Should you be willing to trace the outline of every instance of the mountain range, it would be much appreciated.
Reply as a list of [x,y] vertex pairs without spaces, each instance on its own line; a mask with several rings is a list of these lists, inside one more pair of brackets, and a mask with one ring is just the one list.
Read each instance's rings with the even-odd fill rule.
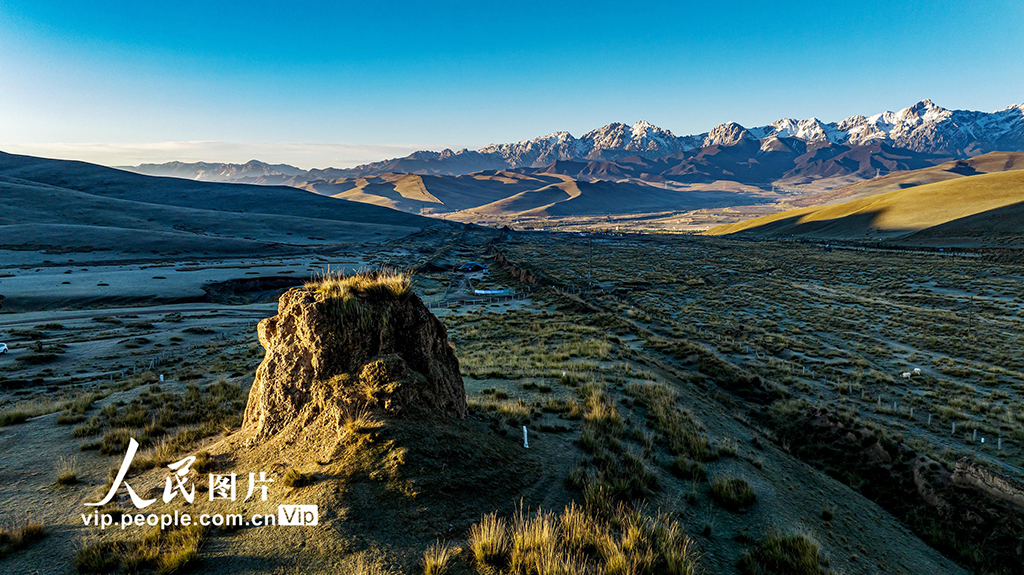
[[[815,118],[800,120],[785,117],[765,126],[746,128],[734,122],[723,123],[703,134],[680,136],[642,120],[630,125],[615,122],[576,137],[564,131],[514,143],[492,144],[476,150],[418,151],[408,156],[346,168],[302,169],[283,164],[269,164],[254,160],[244,164],[184,163],[147,164],[124,168],[138,173],[214,181],[253,183],[281,183],[289,177],[305,181],[341,179],[395,173],[462,175],[480,171],[546,167],[557,162],[599,163],[596,167],[582,168],[578,173],[590,179],[616,178],[619,174],[600,164],[609,162],[628,165],[660,160],[659,165],[684,163],[708,149],[741,146],[747,164],[774,152],[801,152],[823,150],[834,156],[865,145],[879,151],[902,150],[904,155],[919,154],[927,161],[970,157],[991,151],[1024,151],[1024,103],[993,112],[945,109],[926,99],[893,113],[888,111],[870,116],[855,115],[838,122],[823,122]],[[688,172],[685,167],[676,170],[662,169],[652,173],[670,176]]]
[[[681,136],[646,122],[610,124],[576,137],[565,131],[515,143],[493,144],[477,150],[420,151],[407,156],[345,169],[332,168],[304,170],[288,165],[251,161],[245,164],[187,163],[148,164],[124,169],[144,174],[217,182],[288,186],[342,199],[387,207],[411,213],[489,224],[506,224],[529,219],[587,220],[593,224],[615,216],[664,218],[703,210],[702,217],[679,222],[698,230],[703,222],[722,223],[753,215],[821,202],[827,192],[840,192],[850,186],[891,174],[922,169],[997,151],[1024,152],[1024,103],[991,113],[945,109],[925,100],[901,110],[826,123],[814,118],[799,120],[784,118],[765,126],[748,128],[729,121],[701,134]],[[724,218],[708,217],[708,210],[717,210]]]

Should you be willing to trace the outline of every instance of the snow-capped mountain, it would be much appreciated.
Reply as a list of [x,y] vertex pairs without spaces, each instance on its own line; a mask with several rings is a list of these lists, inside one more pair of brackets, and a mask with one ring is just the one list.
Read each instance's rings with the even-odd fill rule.
[[703,147],[716,146],[732,146],[740,143],[744,141],[752,141],[756,139],[754,135],[737,123],[733,122],[729,122],[715,127],[709,132],[702,135]]
[[299,168],[285,164],[270,164],[256,160],[252,160],[243,164],[199,162],[192,163],[174,162],[159,164],[144,164],[133,167],[119,167],[139,174],[178,177],[205,181],[222,182],[235,182],[251,180],[271,176],[294,176],[306,172]]
[[[991,151],[1024,151],[1024,103],[991,113],[943,108],[926,99],[896,112],[889,111],[867,117],[855,115],[838,122],[824,122],[816,118],[800,120],[785,117],[767,125],[748,129],[734,122],[722,123],[706,133],[680,136],[642,120],[632,125],[614,123],[591,131],[578,138],[564,131],[533,139],[486,146],[475,152],[464,151],[459,153],[482,156],[483,163],[494,163],[493,168],[540,167],[555,161],[607,161],[629,156],[655,159],[708,146],[729,146],[760,139],[762,147],[771,148],[773,139],[795,138],[803,141],[850,145],[885,145],[921,153],[957,157],[968,157]],[[356,169],[373,169],[374,163]]]
[[1024,149],[1024,103],[991,113],[945,109],[927,99],[897,112],[889,111],[868,117],[855,115],[838,122],[824,123],[814,117],[806,120],[781,119],[766,126],[750,129],[751,133],[760,140],[770,136],[799,138],[809,142],[826,141],[839,144],[861,145],[872,143],[882,143],[918,152],[967,157],[994,150],[1017,151]]
[[493,144],[480,149],[478,153],[500,157],[511,167],[529,167],[548,164],[560,160],[612,160],[633,154],[647,158],[656,158],[699,147],[702,141],[692,136],[677,137],[670,131],[641,120],[632,125],[613,123],[591,131],[578,138],[565,131],[557,132],[539,138],[504,144]]
[[418,151],[408,156],[344,169],[331,168],[305,171],[287,165],[270,165],[255,161],[242,165],[174,162],[159,165],[147,164],[130,170],[153,175],[164,175],[214,181],[238,181],[250,183],[277,183],[286,179],[310,180],[369,176],[390,172],[445,175],[460,175],[479,171],[541,167],[560,161],[591,162],[613,162],[630,156],[644,160],[679,159],[698,150],[714,146],[719,148],[747,144],[763,153],[785,150],[792,152],[818,144],[845,146],[870,146],[901,149],[938,158],[965,158],[991,151],[1024,151],[1024,103],[991,113],[943,108],[926,99],[896,112],[889,111],[869,116],[854,115],[837,122],[824,122],[816,118],[800,120],[784,118],[760,127],[746,128],[734,122],[722,123],[706,133],[680,136],[642,120],[632,124],[613,123],[586,133],[578,138],[565,131],[512,143],[492,144],[477,150]]

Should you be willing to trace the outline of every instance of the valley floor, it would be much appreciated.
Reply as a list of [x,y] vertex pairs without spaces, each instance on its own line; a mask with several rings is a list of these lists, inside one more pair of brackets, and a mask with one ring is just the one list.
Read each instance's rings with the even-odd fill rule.
[[[586,237],[572,234],[522,234],[473,228],[399,240],[377,248],[347,248],[306,257],[139,262],[37,263],[5,266],[0,337],[13,351],[0,359],[0,449],[6,455],[0,475],[0,526],[42,522],[46,538],[19,548],[0,545],[0,571],[15,573],[104,572],[88,561],[93,549],[135,549],[139,533],[99,532],[81,522],[82,503],[102,495],[131,435],[142,439],[142,454],[158,468],[134,470],[131,481],[160,484],[165,463],[205,451],[217,470],[243,472],[246,447],[234,444],[249,384],[263,354],[254,334],[256,321],[274,314],[276,293],[320,270],[383,265],[416,270],[414,289],[445,325],[460,362],[471,413],[465,422],[396,424],[388,438],[403,449],[388,471],[410,487],[395,492],[384,480],[341,475],[327,464],[269,459],[275,498],[321,504],[321,525],[288,530],[255,527],[208,532],[180,571],[219,573],[423,573],[424,550],[440,540],[455,550],[449,573],[504,572],[475,558],[470,530],[489,512],[513,521],[518,509],[561,512],[574,502],[608,523],[622,550],[627,544],[615,506],[623,505],[680,529],[689,542],[696,573],[771,573],[769,549],[783,539],[801,542],[802,573],[1010,573],[1014,554],[995,537],[973,556],[947,539],[981,537],[944,523],[926,524],[899,467],[926,460],[938,482],[965,456],[1009,477],[1024,478],[1024,361],[1021,356],[1024,261],[1004,255],[979,258],[825,250],[806,245],[677,236]],[[839,418],[859,440],[848,446],[838,433],[826,452],[800,437],[834,437],[808,412]],[[842,467],[875,442],[885,454],[861,470]],[[1009,505],[991,505],[1011,526],[1023,513]],[[310,485],[283,486],[290,469],[310,475]],[[448,270],[472,260],[487,268],[466,277]],[[161,557],[181,550],[159,537],[149,543]],[[471,289],[510,290],[519,296],[473,296]],[[597,551],[579,548],[586,565],[604,564]],[[165,564],[153,559],[138,569],[158,573]],[[954,494],[975,497],[967,488],[957,487]],[[57,481],[71,469],[74,481]]]

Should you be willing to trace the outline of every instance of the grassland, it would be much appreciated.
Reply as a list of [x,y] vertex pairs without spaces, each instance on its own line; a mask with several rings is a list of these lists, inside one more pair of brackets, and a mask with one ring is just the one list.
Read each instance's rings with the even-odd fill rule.
[[[261,356],[245,306],[136,318],[126,311],[64,321],[60,330],[47,319],[5,328],[9,341],[67,345],[57,362],[47,365],[5,364],[6,404],[17,420],[0,430],[0,443],[21,483],[0,486],[0,496],[32,510],[29,519],[45,525],[48,544],[19,547],[2,560],[6,569],[44,565],[98,572],[121,568],[145,572],[233,572],[474,573],[964,573],[961,567],[908,531],[905,522],[859,494],[857,484],[807,460],[767,414],[797,414],[803,405],[835,408],[949,467],[965,454],[1012,475],[1021,476],[1022,367],[1019,355],[1022,264],[1013,260],[817,249],[812,246],[666,236],[596,238],[592,261],[587,238],[510,234],[470,231],[441,244],[430,236],[375,259],[412,270],[426,260],[481,260],[489,265],[488,286],[526,288],[488,252],[495,245],[511,264],[532,270],[539,281],[527,299],[436,308],[460,361],[471,413],[466,422],[392,424],[355,412],[340,422],[341,453],[314,454],[300,434],[250,454],[234,442],[243,400]],[[130,481],[162,479],[165,463],[192,453],[199,469],[223,472],[267,464],[278,497],[321,504],[321,526],[304,531],[258,529],[96,535],[77,520],[81,501],[105,490],[129,435],[144,442]],[[457,278],[423,271],[405,283],[383,285],[435,301]],[[316,285],[342,293],[365,288],[339,280]],[[99,339],[111,345],[86,352],[74,338]],[[131,366],[155,361],[155,372],[131,374]],[[45,448],[51,459],[37,462],[30,454]],[[917,367],[923,372],[907,380],[900,375]]]
[[[733,224],[715,227],[708,231],[709,236],[742,233],[763,236],[803,236],[842,239],[871,239],[903,237],[942,226],[942,236],[950,246],[964,241],[990,244],[1023,238],[1021,206],[1024,201],[1024,171],[1017,170],[969,176],[892,191],[833,205],[815,206],[782,212]],[[970,217],[984,215],[984,230],[975,229],[978,223]]]

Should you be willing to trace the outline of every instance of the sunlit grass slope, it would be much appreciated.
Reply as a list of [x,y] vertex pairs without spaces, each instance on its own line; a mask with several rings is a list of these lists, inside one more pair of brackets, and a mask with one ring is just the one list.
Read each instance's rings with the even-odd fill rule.
[[1018,217],[1024,206],[1011,207],[1024,201],[1024,171],[1010,171],[971,176],[899,190],[838,204],[790,210],[742,222],[715,227],[708,231],[709,236],[745,233],[756,235],[802,235],[841,238],[861,238],[867,236],[902,236],[943,225],[948,233],[956,233],[955,221],[995,210],[991,215],[993,227],[1002,233],[1013,232],[1024,235],[1024,218]]

